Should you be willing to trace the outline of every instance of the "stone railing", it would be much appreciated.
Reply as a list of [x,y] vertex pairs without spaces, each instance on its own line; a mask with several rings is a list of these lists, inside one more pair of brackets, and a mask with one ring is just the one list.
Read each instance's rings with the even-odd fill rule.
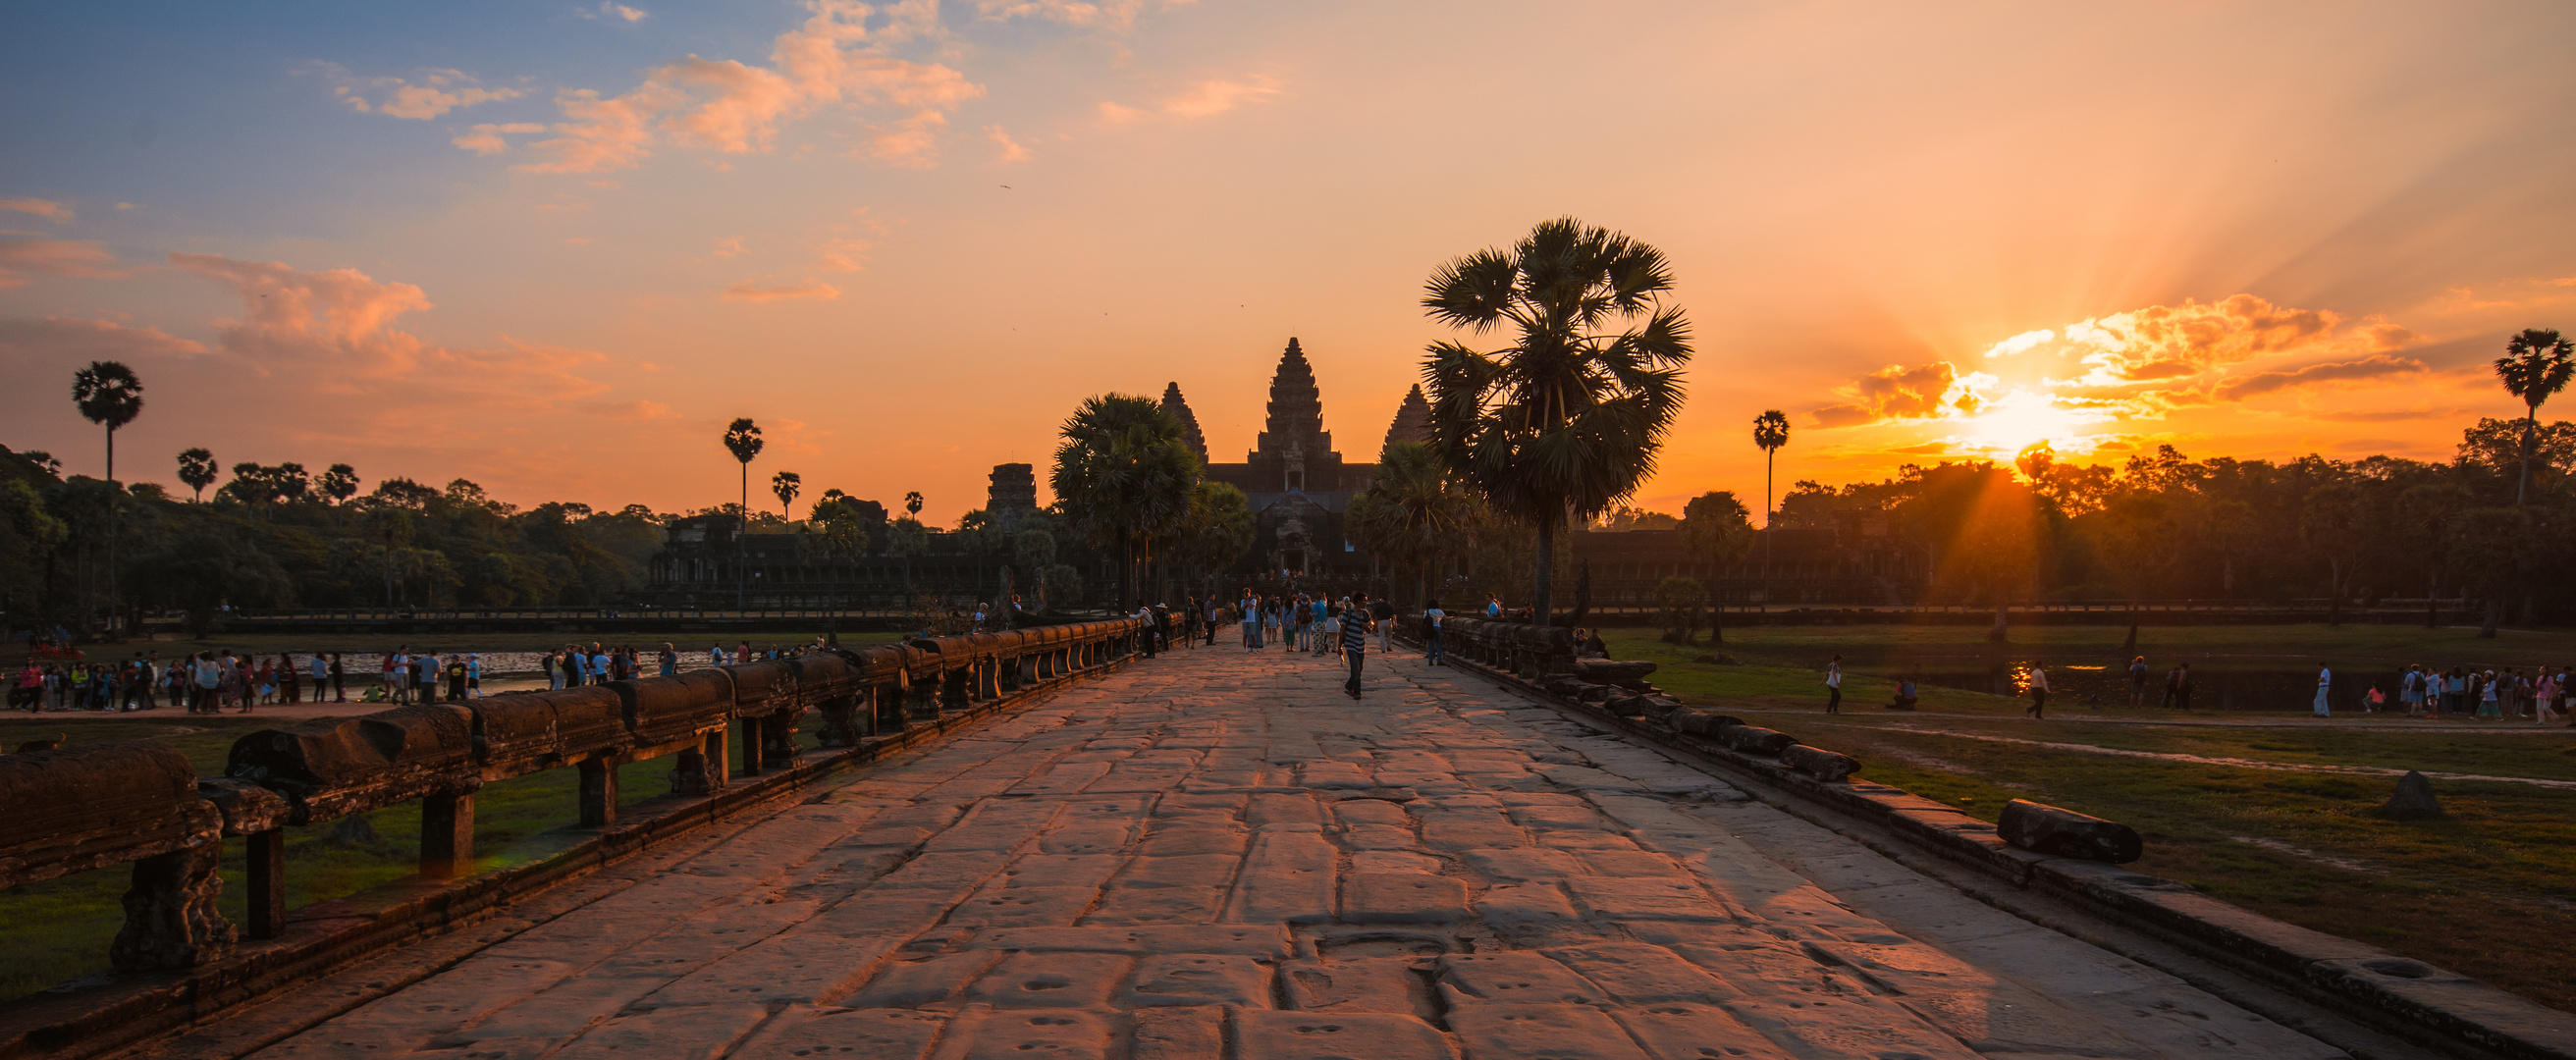
[[[675,757],[675,794],[709,796],[762,774],[799,767],[796,733],[803,718],[819,714],[823,748],[863,749],[940,719],[1091,672],[1150,649],[1137,621],[1114,620],[897,643],[584,687],[403,707],[252,732],[234,743],[223,778],[198,778],[179,751],[157,740],[132,740],[0,756],[0,889],[124,863],[134,866],[124,925],[111,945],[111,964],[121,972],[195,968],[227,957],[242,939],[276,939],[285,925],[285,827],[323,822],[416,800],[421,803],[420,874],[432,880],[468,874],[473,863],[474,797],[488,783],[562,767],[579,770],[578,825],[605,831],[618,823],[617,766],[646,759]],[[248,844],[247,932],[216,911],[222,843],[235,836]],[[743,768],[728,770],[738,726]]]

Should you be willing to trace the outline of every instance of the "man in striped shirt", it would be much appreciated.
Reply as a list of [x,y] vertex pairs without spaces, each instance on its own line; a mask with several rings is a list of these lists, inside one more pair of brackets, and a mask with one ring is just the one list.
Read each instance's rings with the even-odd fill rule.
[[1346,694],[1355,699],[1362,698],[1360,676],[1368,635],[1375,624],[1370,615],[1366,594],[1354,594],[1351,606],[1345,608],[1340,618],[1340,635],[1344,655],[1348,663],[1350,675],[1345,685]]

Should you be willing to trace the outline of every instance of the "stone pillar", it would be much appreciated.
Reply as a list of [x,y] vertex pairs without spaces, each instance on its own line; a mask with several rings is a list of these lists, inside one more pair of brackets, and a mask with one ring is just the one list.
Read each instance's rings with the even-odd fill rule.
[[220,835],[210,833],[195,846],[134,861],[130,889],[121,899],[127,918],[110,945],[111,966],[122,972],[186,968],[220,959],[232,952],[240,932],[216,909],[222,882],[217,872],[221,855]]
[[864,703],[874,719],[870,734],[901,732],[907,724],[903,703],[903,690],[899,681],[894,683],[869,686],[864,696]]
[[940,715],[940,681],[935,677],[930,680],[914,683],[908,682],[905,688],[906,712],[908,719],[918,721],[936,721]]
[[940,683],[940,697],[944,710],[963,710],[970,702],[970,679],[973,665],[971,660],[966,666],[946,669],[942,673]]
[[1003,660],[997,655],[988,655],[979,659],[977,673],[977,695],[979,699],[990,700],[999,698],[1001,693]]
[[762,737],[760,719],[745,718],[741,720],[742,729],[742,767],[737,775],[749,777],[760,774],[767,764],[765,760],[766,742]]
[[729,767],[729,728],[712,730],[704,736],[699,749],[683,751],[679,755],[677,792],[686,795],[709,795],[726,787]]
[[997,661],[996,698],[1019,691],[1023,685],[1023,654],[1015,653]]
[[285,920],[285,890],[284,867],[285,834],[282,828],[251,833],[246,837],[249,938],[261,940],[276,939],[282,932]]
[[765,768],[781,769],[793,767],[798,753],[795,738],[798,731],[798,709],[789,708],[776,711],[760,719],[759,725]]
[[474,842],[474,810],[472,794],[428,795],[421,800],[421,841],[419,857],[419,874],[429,878],[451,878],[470,872]]
[[579,822],[581,827],[605,828],[615,825],[619,798],[617,769],[620,763],[615,758],[595,757],[578,762]]
[[859,739],[872,724],[873,719],[860,719],[861,708],[868,696],[863,692],[829,701],[820,706],[823,721],[818,743],[826,748],[843,748],[856,746]]

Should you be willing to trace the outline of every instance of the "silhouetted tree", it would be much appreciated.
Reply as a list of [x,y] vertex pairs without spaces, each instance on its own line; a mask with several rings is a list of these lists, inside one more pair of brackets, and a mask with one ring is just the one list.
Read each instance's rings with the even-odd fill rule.
[[[72,390],[77,409],[84,418],[105,428],[106,480],[117,495],[113,463],[115,431],[136,419],[143,407],[143,385],[131,368],[117,361],[96,361],[76,372]],[[117,558],[119,497],[111,497],[108,511],[107,558],[108,606],[112,622],[119,609]]]
[[218,467],[210,450],[200,447],[184,450],[178,456],[178,476],[184,484],[189,485],[195,494],[194,501],[202,503],[204,490],[215,482],[219,475]]
[[2527,415],[2522,438],[2520,475],[2514,499],[2517,508],[2524,503],[2529,483],[2533,438],[2538,426],[2537,410],[2547,399],[2566,387],[2576,374],[2576,345],[2550,329],[2528,329],[2509,339],[2507,354],[2492,365],[2509,393],[2527,403]]

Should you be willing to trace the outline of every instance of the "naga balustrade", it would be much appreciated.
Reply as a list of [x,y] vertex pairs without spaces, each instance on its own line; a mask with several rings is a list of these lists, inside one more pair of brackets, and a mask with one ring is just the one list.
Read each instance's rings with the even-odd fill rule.
[[1443,618],[1441,628],[1445,653],[1459,656],[1493,669],[1530,679],[1571,671],[1575,653],[1571,628],[1560,626],[1541,627],[1520,623],[1454,617]]
[[[276,939],[285,926],[284,831],[417,800],[422,803],[421,876],[446,879],[472,870],[475,793],[489,783],[567,766],[579,770],[579,826],[604,829],[617,823],[619,765],[671,756],[674,794],[714,795],[730,781],[796,765],[798,722],[818,713],[824,748],[849,748],[968,707],[1043,688],[1136,654],[1139,622],[1121,619],[984,634],[931,638],[551,691],[513,692],[457,703],[415,705],[255,731],[234,743],[222,778],[198,778],[181,752],[158,740],[130,740],[0,756],[0,889],[124,863],[134,866],[125,922],[110,949],[114,968],[130,971],[195,967],[228,956],[244,932],[216,911],[222,840],[239,836],[248,842],[249,937]],[[728,772],[735,725],[741,725],[742,770]]]

